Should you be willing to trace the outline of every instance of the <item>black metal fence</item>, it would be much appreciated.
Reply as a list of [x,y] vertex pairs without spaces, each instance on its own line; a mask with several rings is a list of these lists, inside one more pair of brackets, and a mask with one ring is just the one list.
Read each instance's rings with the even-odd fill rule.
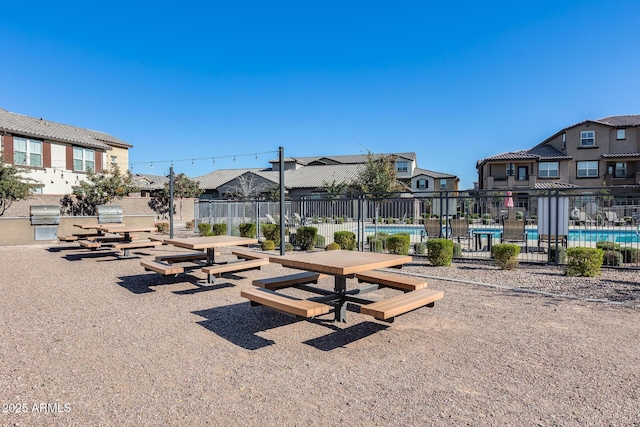
[[[312,226],[318,229],[318,246],[323,247],[332,242],[336,231],[351,231],[356,235],[359,250],[371,250],[369,243],[371,236],[409,233],[412,253],[420,256],[427,239],[437,237],[452,239],[460,246],[455,255],[463,258],[490,259],[492,245],[504,242],[515,243],[521,247],[520,262],[563,263],[566,249],[572,247],[601,247],[614,250],[617,254],[608,254],[605,264],[622,267],[640,267],[640,194],[636,191],[610,193],[606,188],[593,189],[540,191],[536,194],[513,194],[503,191],[467,193],[457,192],[446,192],[418,198],[408,195],[389,197],[378,197],[367,195],[351,198],[310,198],[286,201],[284,222],[288,236],[295,235],[297,227]],[[239,223],[249,222],[258,223],[259,234],[263,223],[279,223],[280,202],[203,200],[195,202],[195,222],[226,223],[229,234],[237,234]]]

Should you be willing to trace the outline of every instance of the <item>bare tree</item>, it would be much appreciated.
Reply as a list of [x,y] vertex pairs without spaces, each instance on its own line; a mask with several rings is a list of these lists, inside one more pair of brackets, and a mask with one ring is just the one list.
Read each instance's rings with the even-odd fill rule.
[[242,175],[238,177],[236,184],[228,188],[226,192],[232,200],[248,200],[260,198],[263,194],[267,192],[269,188],[265,183],[258,183],[255,176],[251,175],[248,176]]

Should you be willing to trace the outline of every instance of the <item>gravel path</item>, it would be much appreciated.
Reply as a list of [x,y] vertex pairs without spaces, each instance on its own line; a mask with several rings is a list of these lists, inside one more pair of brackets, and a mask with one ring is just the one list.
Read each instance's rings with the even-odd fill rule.
[[[254,278],[287,273],[278,264],[220,279],[211,287],[198,286],[193,275],[164,278],[141,269],[138,259],[119,260],[104,252],[91,252],[65,244],[51,247],[0,247],[2,309],[0,313],[0,426],[171,426],[242,425],[457,426],[461,425],[514,426],[640,426],[640,287],[638,271],[604,270],[600,278],[566,278],[558,268],[524,265],[513,271],[502,271],[487,263],[458,263],[448,268],[434,268],[419,260],[400,271],[429,277],[430,287],[444,291],[445,297],[434,306],[408,313],[389,325],[350,311],[347,324],[336,324],[324,318],[300,322],[261,307],[251,307],[239,294]],[[176,251],[168,246],[135,253],[141,257]],[[582,298],[575,299],[509,290],[519,288]],[[382,297],[394,291],[379,290],[371,296]],[[587,301],[583,299],[608,300],[617,304]],[[330,278],[320,283],[330,288]]]

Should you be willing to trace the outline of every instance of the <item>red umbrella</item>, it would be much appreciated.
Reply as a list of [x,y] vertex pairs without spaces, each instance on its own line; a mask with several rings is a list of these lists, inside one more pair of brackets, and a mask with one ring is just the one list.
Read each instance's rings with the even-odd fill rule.
[[511,191],[507,191],[504,203],[504,207],[508,209],[512,209],[514,206],[514,204]]

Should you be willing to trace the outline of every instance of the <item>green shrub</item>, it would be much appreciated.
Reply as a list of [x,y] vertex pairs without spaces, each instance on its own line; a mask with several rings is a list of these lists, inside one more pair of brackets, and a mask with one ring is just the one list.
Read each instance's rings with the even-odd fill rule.
[[612,266],[621,266],[623,262],[623,256],[621,252],[613,250],[605,250],[603,254],[603,265]]
[[355,233],[348,231],[338,231],[334,233],[334,242],[338,244],[341,249],[348,250],[354,250],[356,247],[356,237]]
[[261,249],[264,251],[270,251],[275,250],[276,244],[275,246],[275,242],[272,240],[265,240],[261,242]]
[[185,223],[185,229],[188,231],[190,231],[194,229],[194,220],[190,220]]
[[551,245],[549,249],[550,259],[550,261],[555,263],[556,257],[556,253],[557,251],[558,263],[559,264],[566,264],[567,262],[567,250],[565,247],[561,246]]
[[285,242],[285,252],[291,252],[295,249],[294,248],[292,244],[287,242],[286,244]]
[[404,255],[408,255],[409,251],[410,243],[410,238],[409,234],[405,233],[400,233],[391,235],[387,239],[387,246],[389,253],[393,254]]
[[276,245],[280,245],[280,229],[279,224],[262,224],[262,232],[266,240],[272,240]]
[[326,241],[325,237],[321,235],[317,235],[315,247],[325,247],[326,245]]
[[456,258],[461,258],[462,256],[462,248],[459,242],[454,242],[453,249],[453,257]]
[[217,223],[211,225],[211,234],[215,236],[226,235],[227,233],[227,225],[224,223]]
[[326,251],[335,250],[339,250],[341,249],[340,245],[335,242],[331,242],[333,243],[328,244],[325,248]]
[[382,250],[386,249],[386,242],[388,235],[388,233],[381,232],[376,235],[371,235],[367,236],[367,242],[370,246],[371,244],[371,240],[374,239],[379,240],[382,244]]
[[240,237],[255,238],[256,236],[256,224],[254,223],[242,223],[239,226]]
[[453,242],[448,239],[435,238],[427,240],[427,257],[431,264],[435,266],[450,266],[453,258]]
[[604,250],[597,248],[575,247],[568,249],[567,253],[568,257],[568,263],[564,273],[568,276],[578,276],[593,277],[600,274],[603,260]]
[[[297,229],[296,239],[302,250],[312,250],[315,246],[318,240],[317,229],[316,227],[304,226]],[[324,243],[322,246],[324,247]]]
[[394,218],[390,217],[389,217],[385,219],[385,223],[388,224],[393,224],[394,222]]
[[198,225],[198,229],[201,235],[204,236],[209,236],[211,233],[211,224],[207,223],[199,223]]
[[600,241],[596,243],[596,247],[605,251],[610,250],[616,251],[620,251],[622,249],[621,248],[620,244],[612,242],[604,241]]
[[629,247],[621,248],[621,252],[623,256],[623,261],[626,263],[631,263],[636,264],[640,263],[640,249],[636,248]]
[[426,252],[426,245],[423,243],[415,243],[414,246],[414,254],[419,255],[424,255]]
[[343,224],[344,222],[344,218],[342,217],[337,217],[336,220],[336,224]]
[[155,224],[157,231],[160,234],[168,234],[170,231],[170,227],[169,223],[163,222],[159,222]]
[[515,244],[497,244],[492,246],[492,255],[496,263],[500,268],[504,270],[508,270],[516,268],[518,264],[518,260],[517,258],[520,253],[521,247]]
[[383,242],[381,239],[373,237],[374,236],[369,236],[369,244],[370,250],[371,252],[382,253],[383,251]]

